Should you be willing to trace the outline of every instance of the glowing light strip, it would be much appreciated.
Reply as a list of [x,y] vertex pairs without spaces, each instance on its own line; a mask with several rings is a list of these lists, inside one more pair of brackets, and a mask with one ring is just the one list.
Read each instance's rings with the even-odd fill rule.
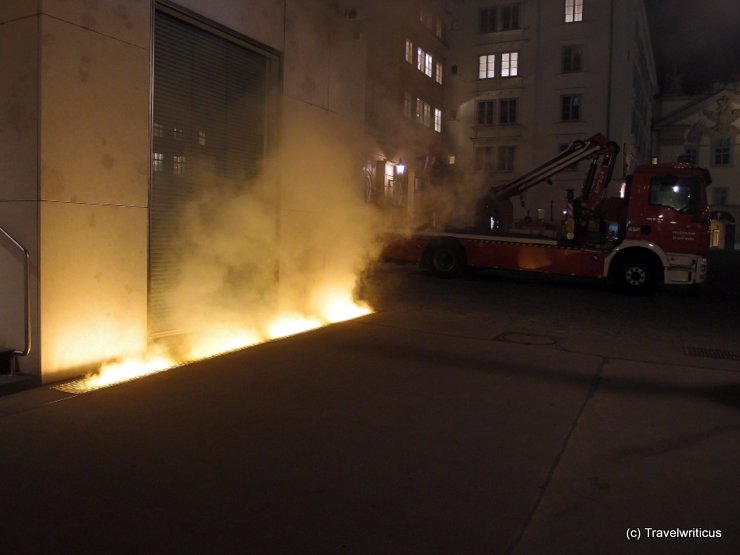
[[343,319],[338,318],[329,322],[322,322],[314,319],[295,317],[286,319],[278,318],[274,323],[271,330],[271,337],[238,345],[234,345],[192,358],[180,361],[173,360],[165,356],[151,355],[102,365],[97,372],[75,380],[57,385],[50,388],[61,392],[78,395],[110,387],[159,373],[202,360],[206,360],[230,353],[239,351],[253,346],[304,333],[342,321],[349,321],[373,313],[371,309],[357,307],[354,315]]

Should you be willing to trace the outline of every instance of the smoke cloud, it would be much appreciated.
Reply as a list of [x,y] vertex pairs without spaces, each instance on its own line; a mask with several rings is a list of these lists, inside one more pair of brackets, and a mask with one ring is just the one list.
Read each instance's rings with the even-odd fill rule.
[[273,330],[280,318],[291,320],[298,331],[342,318],[335,312],[354,303],[353,294],[359,273],[379,252],[377,239],[381,226],[380,213],[364,201],[361,176],[363,147],[361,127],[321,110],[294,106],[281,135],[280,143],[274,154],[268,157],[256,178],[239,182],[224,180],[201,168],[199,178],[211,184],[202,194],[184,207],[175,241],[181,254],[178,265],[179,278],[168,299],[168,311],[183,333],[176,348],[178,357],[194,358],[259,342],[280,333]]

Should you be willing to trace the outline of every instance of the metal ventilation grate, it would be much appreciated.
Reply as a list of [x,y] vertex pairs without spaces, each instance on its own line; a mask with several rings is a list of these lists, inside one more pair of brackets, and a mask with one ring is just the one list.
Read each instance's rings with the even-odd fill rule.
[[709,358],[740,361],[740,352],[721,349],[687,346],[685,349],[686,354],[690,356]]

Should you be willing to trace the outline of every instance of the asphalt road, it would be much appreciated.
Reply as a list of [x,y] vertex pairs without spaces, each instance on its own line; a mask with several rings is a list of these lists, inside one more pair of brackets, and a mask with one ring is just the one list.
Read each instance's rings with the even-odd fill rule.
[[408,267],[381,266],[363,288],[379,311],[371,316],[255,347],[93,393],[70,397],[45,387],[0,398],[0,551],[10,553],[361,553],[374,554],[739,553],[740,549],[740,369],[738,337],[738,257],[723,258],[708,286],[698,291],[662,290],[652,297],[630,297],[612,293],[596,283],[496,273],[445,281]]

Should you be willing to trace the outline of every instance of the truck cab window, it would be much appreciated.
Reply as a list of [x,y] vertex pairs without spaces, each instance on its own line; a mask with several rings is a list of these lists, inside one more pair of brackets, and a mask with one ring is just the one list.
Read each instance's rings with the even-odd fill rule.
[[663,176],[661,177],[652,177],[650,185],[649,202],[653,205],[657,205],[669,207],[679,212],[690,213],[695,213],[700,212],[702,208],[701,189],[701,182],[697,179],[680,179],[674,176]]

